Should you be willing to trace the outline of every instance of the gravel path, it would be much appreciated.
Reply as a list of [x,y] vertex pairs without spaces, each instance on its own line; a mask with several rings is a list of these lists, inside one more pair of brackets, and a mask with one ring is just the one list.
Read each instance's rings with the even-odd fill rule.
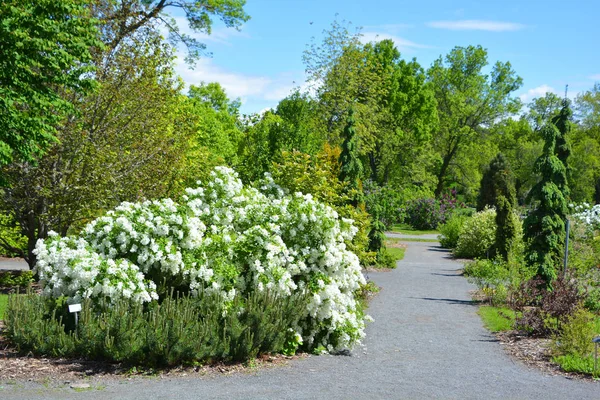
[[315,356],[291,362],[287,365],[253,372],[206,378],[148,379],[104,383],[105,387],[82,393],[66,388],[46,388],[38,384],[24,383],[0,389],[0,398],[31,399],[35,398],[136,399],[195,399],[200,398],[223,399],[398,399],[402,398],[497,399],[600,399],[600,384],[573,380],[562,377],[544,375],[509,359],[493,336],[484,329],[468,294],[472,287],[459,274],[460,264],[449,259],[448,254],[434,243],[410,242],[404,259],[394,271],[368,274],[383,289],[373,300],[369,311],[376,321],[368,327],[365,347],[355,349],[351,356]]
[[0,257],[0,270],[30,270],[26,261],[20,258],[10,258]]

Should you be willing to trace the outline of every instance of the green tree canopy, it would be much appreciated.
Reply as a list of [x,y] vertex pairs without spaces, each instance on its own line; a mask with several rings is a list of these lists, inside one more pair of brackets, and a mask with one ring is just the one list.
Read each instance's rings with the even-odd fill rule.
[[14,159],[32,160],[43,153],[56,139],[56,126],[61,120],[74,111],[71,103],[62,96],[62,91],[69,90],[84,94],[93,88],[93,69],[90,48],[103,45],[97,39],[96,20],[92,19],[85,0],[3,0],[0,5],[0,165],[9,163]]
[[455,47],[443,60],[440,56],[428,71],[428,79],[433,85],[438,106],[439,127],[433,139],[435,148],[441,159],[436,171],[437,179],[436,196],[440,196],[444,188],[451,183],[448,178],[452,169],[461,167],[453,164],[466,144],[480,139],[495,122],[519,110],[521,101],[511,95],[522,85],[522,79],[516,75],[510,63],[496,62],[488,75],[483,72],[488,65],[487,51],[480,46]]

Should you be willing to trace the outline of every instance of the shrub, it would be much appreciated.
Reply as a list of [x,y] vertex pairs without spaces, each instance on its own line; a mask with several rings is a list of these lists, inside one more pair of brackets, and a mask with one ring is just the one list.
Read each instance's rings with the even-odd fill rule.
[[169,199],[139,203],[125,203],[87,225],[81,237],[59,237],[53,233],[47,241],[39,241],[36,248],[38,258],[37,267],[44,295],[55,298],[66,296],[69,302],[77,302],[87,298],[111,302],[127,299],[142,303],[165,299],[173,290],[195,296],[202,292],[215,293],[227,306],[238,294],[245,298],[256,292],[268,290],[279,296],[290,296],[297,293],[309,295],[309,302],[301,314],[300,322],[293,328],[309,347],[323,346],[330,350],[352,346],[364,336],[364,317],[354,298],[354,292],[365,282],[357,256],[346,248],[357,232],[350,219],[340,218],[335,210],[301,193],[286,195],[283,189],[267,178],[258,189],[244,186],[232,169],[218,166],[205,186],[186,190],[179,204]]
[[464,269],[464,273],[468,278],[469,282],[474,283],[486,298],[493,306],[505,302],[507,297],[507,287],[509,283],[509,271],[504,261],[499,258],[494,260],[477,260],[466,263]]
[[406,207],[407,221],[413,228],[423,230],[432,230],[437,228],[439,224],[444,222],[443,215],[440,208],[440,204],[437,200],[430,198],[424,198],[411,201]]
[[560,332],[557,336],[557,340],[554,342],[553,351],[556,356],[567,355],[572,355],[584,358],[590,355],[594,347],[592,340],[598,332],[596,331],[594,322],[595,318],[593,314],[582,308],[577,308],[564,323]]
[[515,328],[534,335],[543,336],[561,331],[561,323],[569,318],[583,300],[583,296],[575,280],[567,278],[560,278],[552,282],[553,291],[546,289],[546,281],[541,276],[522,283],[512,296],[512,307],[516,310],[521,312],[522,316],[516,320]]
[[569,372],[582,373],[590,375],[596,378],[600,377],[600,368],[594,370],[594,356],[581,357],[572,355],[565,355],[563,356],[559,356],[553,357],[553,361],[559,365],[564,371]]
[[440,233],[442,233],[438,236],[441,247],[452,249],[456,247],[459,239],[460,233],[464,224],[469,217],[465,216],[466,215],[455,214],[445,223],[439,226]]
[[454,253],[454,256],[468,258],[488,257],[491,248],[495,241],[496,225],[495,218],[497,213],[492,209],[488,209],[474,214],[472,218],[466,220],[460,233]]
[[0,287],[16,288],[25,288],[33,282],[33,273],[30,271],[21,271],[17,272],[13,271],[4,271],[0,273]]
[[297,325],[308,300],[307,296],[297,295],[282,297],[268,291],[256,291],[245,297],[236,294],[226,309],[219,294],[202,293],[198,296],[168,297],[160,304],[147,307],[129,300],[119,300],[112,302],[110,307],[101,307],[88,299],[84,300],[78,327],[74,326],[73,315],[67,315],[64,301],[52,301],[34,294],[11,296],[9,300],[5,333],[21,352],[31,351],[37,354],[58,357],[79,357],[148,366],[161,366],[220,360],[229,361],[244,361],[265,353],[280,352],[293,353],[302,343],[300,336],[290,327]]

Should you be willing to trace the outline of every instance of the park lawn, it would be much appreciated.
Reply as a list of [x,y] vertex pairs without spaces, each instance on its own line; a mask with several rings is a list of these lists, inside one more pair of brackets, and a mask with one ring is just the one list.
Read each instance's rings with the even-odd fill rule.
[[492,332],[508,331],[513,329],[515,317],[515,312],[509,308],[503,307],[485,306],[481,306],[478,311],[478,313],[482,319],[485,327]]
[[429,242],[433,243],[438,242],[440,241],[436,239],[420,238],[387,238],[388,242],[392,243],[413,242]]
[[433,234],[437,234],[441,233],[437,230],[418,230],[414,228],[407,224],[394,224],[391,228],[391,232],[400,233],[410,235],[416,235]]
[[395,261],[399,261],[403,259],[405,254],[405,248],[397,247],[387,247],[387,252],[392,255],[393,258],[394,256]]
[[0,294],[0,320],[3,320],[5,310],[7,306],[8,300],[8,295],[4,294]]

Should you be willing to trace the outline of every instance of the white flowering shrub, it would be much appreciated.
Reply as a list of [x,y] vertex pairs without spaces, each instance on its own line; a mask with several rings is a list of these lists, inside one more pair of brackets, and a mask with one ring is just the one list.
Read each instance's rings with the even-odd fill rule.
[[357,256],[346,248],[346,242],[351,240],[357,231],[351,220],[340,218],[332,208],[300,193],[288,195],[267,177],[259,189],[244,186],[232,169],[218,166],[205,186],[187,189],[179,204],[169,199],[139,203],[125,203],[87,225],[79,238],[60,238],[54,234],[47,241],[39,240],[35,250],[38,259],[36,267],[45,296],[67,296],[72,303],[84,298],[113,300],[127,298],[137,302],[147,302],[169,294],[171,288],[197,294],[201,291],[221,294],[225,311],[235,295],[267,290],[281,296],[288,296],[300,292],[309,295],[309,302],[299,326],[290,327],[298,333],[298,340],[313,348],[321,346],[331,350],[353,346],[364,336],[364,316],[354,297],[354,292],[365,282]]
[[571,204],[570,206],[573,211],[572,216],[576,219],[585,224],[591,231],[596,230],[600,230],[600,203],[593,206],[587,203],[583,203],[578,205]]

